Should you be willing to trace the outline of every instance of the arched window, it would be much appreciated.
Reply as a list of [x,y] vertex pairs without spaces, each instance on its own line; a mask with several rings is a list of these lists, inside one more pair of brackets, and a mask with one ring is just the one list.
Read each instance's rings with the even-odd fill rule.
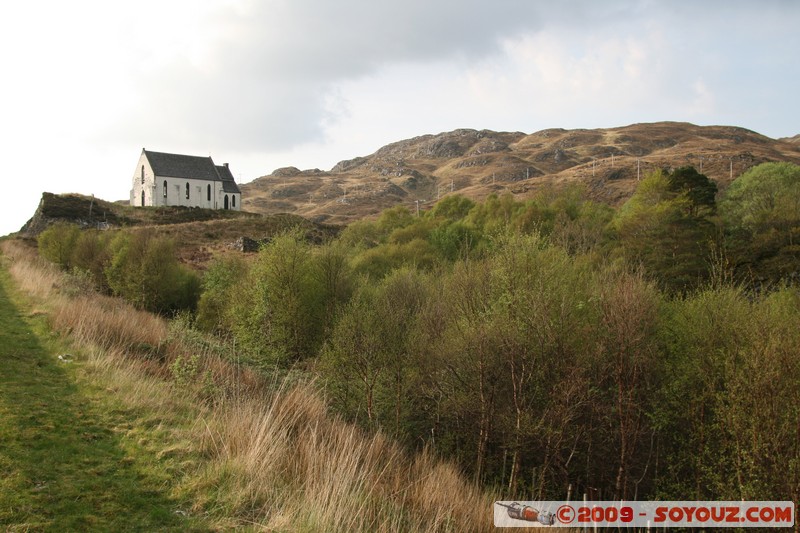
[[164,180],[163,185],[163,197],[166,198],[167,198],[167,189],[168,185],[166,180]]
[[236,206],[236,196],[234,195],[232,195],[232,207],[235,208]]
[[190,185],[187,181],[185,189],[185,195],[187,200],[190,199]]
[[144,184],[145,180],[145,169],[144,165],[142,165],[141,170],[141,183]]
[[209,183],[207,186],[207,201],[211,202],[211,186]]
[[145,206],[145,192],[146,191],[142,190],[141,195],[141,206]]
[[229,209],[229,202],[228,195],[225,195],[224,198],[224,208],[225,210]]

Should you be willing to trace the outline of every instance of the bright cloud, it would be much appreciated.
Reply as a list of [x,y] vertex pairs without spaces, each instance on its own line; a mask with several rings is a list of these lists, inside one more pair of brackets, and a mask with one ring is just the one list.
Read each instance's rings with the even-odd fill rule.
[[336,3],[319,0],[142,0],[127,2],[33,0],[0,6],[0,65],[4,78],[0,110],[6,175],[23,184],[13,198],[4,195],[0,235],[17,229],[33,211],[42,191],[91,193],[113,200],[127,197],[132,166],[141,148],[209,155],[230,163],[235,174],[246,182],[281,166],[329,168],[339,160],[367,154],[391,141],[463,127],[532,132],[547,127],[601,127],[664,119],[739,125],[776,137],[797,134],[799,81],[796,52],[800,47],[800,3],[782,0],[744,1],[566,0],[562,1],[478,0],[342,0]]

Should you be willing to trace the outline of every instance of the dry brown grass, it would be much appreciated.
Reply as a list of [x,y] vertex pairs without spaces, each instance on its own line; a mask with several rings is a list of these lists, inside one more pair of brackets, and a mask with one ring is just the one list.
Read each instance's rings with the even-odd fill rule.
[[457,469],[425,452],[411,458],[382,434],[366,435],[350,424],[331,418],[319,396],[309,384],[279,391],[266,403],[250,399],[228,403],[219,409],[226,414],[206,421],[201,428],[204,453],[214,459],[205,474],[211,479],[228,479],[223,492],[231,501],[227,505],[240,506],[237,511],[250,521],[278,531],[285,528],[318,531],[469,531],[490,529],[492,499],[467,483]]
[[71,335],[73,339],[85,344],[94,344],[102,350],[146,350],[156,348],[166,342],[167,326],[163,319],[149,313],[137,310],[115,298],[105,297],[100,295],[78,296],[65,302],[57,300],[53,302],[52,323],[56,330]]
[[[118,300],[94,294],[71,295],[63,289],[67,282],[61,272],[38,260],[35,252],[11,240],[1,246],[14,279],[48,314],[54,329],[68,336],[84,355],[80,360],[93,383],[111,392],[152,429],[132,428],[127,432],[175,471],[175,485],[169,489],[179,498],[193,502],[191,512],[205,514],[223,529],[245,526],[271,531],[477,531],[492,529],[492,498],[467,482],[458,469],[426,452],[411,456],[382,434],[369,434],[330,415],[323,399],[312,383],[275,383],[207,352],[198,358],[197,386],[179,386],[171,377],[170,365],[179,357],[188,357],[190,343],[172,337],[164,320],[137,310]],[[198,393],[202,375],[212,377],[216,392],[212,399]]]
[[8,258],[8,269],[13,276],[19,288],[39,299],[47,299],[63,280],[63,276],[56,266],[38,256],[36,249],[19,241],[7,240],[2,243],[3,254]]

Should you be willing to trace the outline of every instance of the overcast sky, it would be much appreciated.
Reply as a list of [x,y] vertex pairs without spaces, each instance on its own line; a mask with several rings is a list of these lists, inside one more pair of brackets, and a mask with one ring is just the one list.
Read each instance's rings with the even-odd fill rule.
[[609,127],[661,120],[742,126],[774,138],[800,134],[800,1],[556,0],[146,0],[111,2],[107,0],[25,0],[0,6],[0,114],[4,171],[0,235],[18,230],[34,211],[42,192],[78,192],[110,200],[127,199],[140,149],[212,156],[217,164],[228,162],[238,180],[244,184],[281,166],[329,169],[338,161],[369,154],[391,141],[463,127],[532,133],[550,127],[579,128]]

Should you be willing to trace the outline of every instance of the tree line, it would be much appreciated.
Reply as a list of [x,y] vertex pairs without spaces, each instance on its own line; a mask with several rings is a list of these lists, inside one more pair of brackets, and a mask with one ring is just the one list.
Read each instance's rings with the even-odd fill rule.
[[389,432],[410,447],[426,447],[455,460],[480,484],[501,487],[508,498],[563,498],[569,485],[598,499],[800,499],[800,291],[800,166],[771,162],[749,170],[723,191],[692,167],[654,172],[641,181],[631,199],[618,209],[587,200],[580,190],[545,191],[524,202],[505,194],[477,202],[451,195],[419,217],[400,206],[386,211],[376,220],[355,222],[328,244],[311,245],[299,229],[276,237],[252,259],[232,255],[215,260],[201,277],[177,263],[173,243],[152,232],[104,234],[55,225],[39,237],[40,254],[93,281],[96,286],[156,312],[190,311],[197,329],[235,341],[237,350],[262,369],[293,369],[318,378],[334,411],[364,426]]

